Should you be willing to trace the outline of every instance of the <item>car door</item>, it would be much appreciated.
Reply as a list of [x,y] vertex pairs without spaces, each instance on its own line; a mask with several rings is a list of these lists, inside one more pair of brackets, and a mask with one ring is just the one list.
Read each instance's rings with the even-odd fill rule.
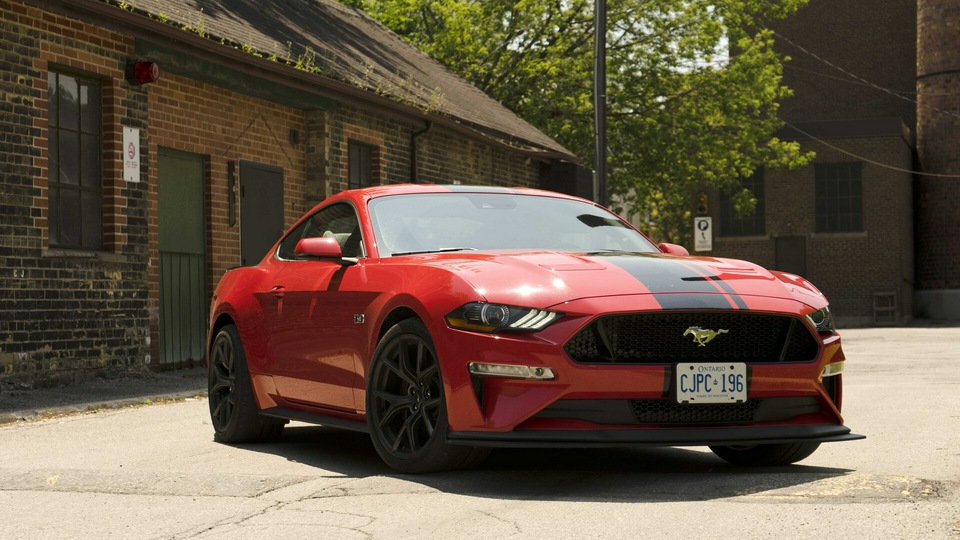
[[[360,348],[363,342],[362,326],[355,323],[355,315],[362,315],[372,295],[360,291],[364,264],[362,239],[355,209],[350,204],[340,203],[319,210],[281,242],[276,257],[284,267],[273,279],[265,320],[268,326],[271,370],[279,395],[288,401],[355,413],[357,407],[353,390],[363,383],[358,377]],[[343,264],[339,261],[307,260],[294,254],[295,246],[301,238],[331,236],[337,238],[345,257],[357,258],[357,264]]]

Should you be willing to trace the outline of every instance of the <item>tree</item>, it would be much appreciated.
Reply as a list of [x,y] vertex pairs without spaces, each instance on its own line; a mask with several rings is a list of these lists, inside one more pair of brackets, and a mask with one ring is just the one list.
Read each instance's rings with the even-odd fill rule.
[[[791,94],[781,83],[782,67],[767,25],[796,11],[807,0],[608,0],[608,187],[615,209],[644,219],[646,232],[656,239],[682,243],[690,237],[691,210],[698,195],[708,189],[726,190],[742,213],[750,214],[756,202],[751,193],[740,188],[739,180],[760,168],[799,167],[812,157],[801,153],[798,144],[776,139],[773,135],[782,124],[777,117],[778,103]],[[592,87],[593,53],[593,0],[349,0],[350,4],[362,9],[580,156],[587,163],[593,163]]]

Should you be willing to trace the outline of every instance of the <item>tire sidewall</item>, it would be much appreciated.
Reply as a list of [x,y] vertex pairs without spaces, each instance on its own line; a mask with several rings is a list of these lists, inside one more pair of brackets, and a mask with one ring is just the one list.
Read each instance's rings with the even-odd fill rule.
[[[247,366],[245,354],[238,330],[234,325],[226,325],[218,332],[211,346],[211,360],[208,366],[208,399],[211,411],[211,422],[215,430],[214,439],[220,442],[239,442],[247,438],[245,424],[258,416],[258,409],[253,397],[251,380]],[[234,382],[233,395],[235,400],[234,409],[225,425],[218,426],[213,417],[213,401],[209,398],[215,378],[214,374],[213,349],[221,338],[229,339],[232,345],[234,357],[234,365],[233,372]]]
[[[417,319],[406,319],[396,324],[387,331],[376,347],[371,364],[370,375],[367,379],[366,404],[367,418],[371,438],[377,452],[383,461],[392,468],[406,472],[425,472],[437,469],[434,465],[448,447],[446,440],[449,429],[447,411],[446,396],[443,385],[442,369],[431,336],[422,322]],[[378,376],[380,358],[391,345],[393,341],[405,335],[413,335],[422,340],[437,364],[441,405],[435,429],[427,443],[408,458],[397,457],[390,451],[375,425],[376,419],[374,389]]]

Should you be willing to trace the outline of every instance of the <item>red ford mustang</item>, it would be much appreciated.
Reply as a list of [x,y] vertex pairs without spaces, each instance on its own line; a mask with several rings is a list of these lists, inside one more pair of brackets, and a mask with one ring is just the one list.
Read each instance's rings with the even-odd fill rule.
[[588,201],[549,192],[525,189],[406,185],[343,192],[323,202],[294,225],[256,266],[233,269],[224,275],[212,298],[209,344],[209,404],[217,441],[236,443],[276,438],[288,419],[366,431],[384,462],[402,472],[421,472],[466,467],[479,463],[493,447],[685,446],[707,445],[720,457],[734,464],[777,465],[804,460],[823,442],[862,439],[845,427],[840,413],[844,357],[825,297],[805,279],[736,260],[688,256],[682,246],[655,244],[619,217]]

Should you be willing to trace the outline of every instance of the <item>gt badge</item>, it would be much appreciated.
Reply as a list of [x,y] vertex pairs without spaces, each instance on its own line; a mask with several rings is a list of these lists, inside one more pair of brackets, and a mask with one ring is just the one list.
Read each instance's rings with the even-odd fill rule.
[[353,320],[355,324],[363,324],[365,321],[365,315],[363,314],[354,314],[353,316]]
[[728,330],[724,329],[715,330],[709,329],[704,329],[697,326],[692,326],[687,328],[683,335],[685,337],[689,335],[693,335],[693,341],[701,347],[704,347],[718,335],[728,333]]

